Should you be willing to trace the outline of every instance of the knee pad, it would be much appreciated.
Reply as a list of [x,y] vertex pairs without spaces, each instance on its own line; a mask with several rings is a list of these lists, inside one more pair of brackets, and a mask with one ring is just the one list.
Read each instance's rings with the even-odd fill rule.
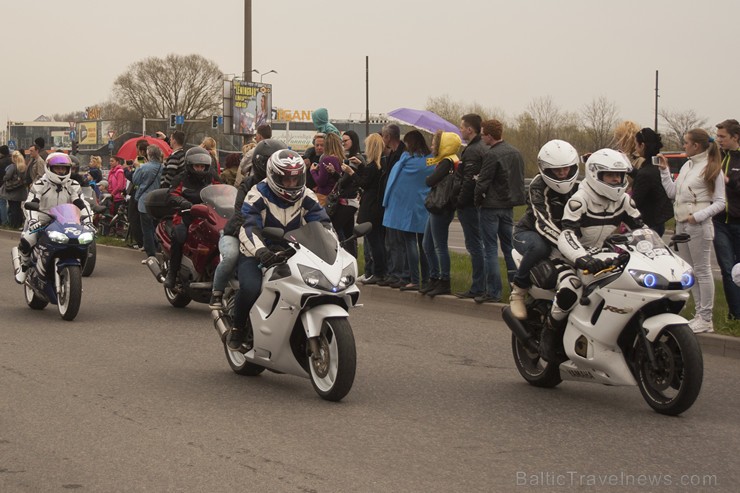
[[535,286],[545,289],[553,289],[556,287],[558,274],[554,265],[548,258],[539,262],[532,267],[530,273],[530,278]]

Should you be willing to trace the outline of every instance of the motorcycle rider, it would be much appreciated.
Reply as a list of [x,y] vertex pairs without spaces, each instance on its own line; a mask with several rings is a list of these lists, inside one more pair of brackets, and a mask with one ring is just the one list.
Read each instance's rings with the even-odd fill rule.
[[[200,147],[193,147],[185,153],[185,171],[175,178],[169,189],[170,203],[182,210],[189,209],[195,204],[203,203],[199,192],[208,185],[220,183],[210,172],[212,159],[208,151]],[[173,218],[174,231],[171,240],[170,262],[164,286],[169,289],[174,289],[182,261],[183,247],[188,237],[188,228],[191,222],[189,214],[177,213]]]
[[563,213],[562,230],[558,239],[558,251],[569,263],[554,261],[558,274],[558,287],[554,301],[540,339],[540,354],[546,361],[557,364],[566,358],[562,344],[562,337],[567,321],[568,314],[580,300],[582,292],[582,283],[571,265],[594,275],[608,266],[603,260],[593,256],[602,247],[604,240],[616,230],[623,221],[631,229],[643,227],[643,221],[631,197],[625,193],[628,185],[627,176],[632,169],[629,159],[623,153],[610,149],[602,149],[591,154],[585,165],[585,178],[578,190],[567,202]]
[[249,312],[260,294],[263,275],[260,266],[265,267],[270,266],[276,259],[276,254],[271,250],[269,241],[261,239],[261,230],[265,227],[279,227],[287,231],[296,229],[308,222],[321,221],[327,228],[331,228],[330,218],[320,204],[314,192],[306,188],[306,169],[302,157],[294,151],[285,149],[273,153],[267,163],[267,178],[250,189],[241,210],[244,217],[244,224],[239,233],[240,249],[238,272],[240,287],[236,300],[233,327],[227,335],[227,345],[230,350],[238,351],[246,341],[249,345],[251,337],[251,328],[248,318]]
[[552,247],[557,248],[559,236],[561,232],[561,222],[566,203],[577,189],[579,156],[575,148],[567,142],[558,139],[547,142],[540,150],[536,159],[540,173],[530,182],[528,207],[524,215],[514,228],[513,244],[517,251],[523,256],[513,281],[510,303],[512,314],[518,319],[523,320],[527,318],[525,299],[531,285],[530,273],[536,264],[549,256]]
[[213,290],[209,305],[210,309],[217,310],[222,308],[223,291],[236,268],[239,256],[239,231],[244,222],[244,217],[241,213],[245,198],[252,187],[266,178],[266,170],[267,162],[273,153],[283,149],[287,149],[286,145],[277,139],[266,139],[260,141],[254,149],[251,159],[251,165],[248,177],[240,182],[235,202],[235,212],[224,227],[223,234],[219,241],[219,251],[222,257],[214,273]]
[[[39,231],[52,220],[46,213],[53,207],[62,204],[71,203],[77,206],[81,211],[83,224],[92,229],[92,212],[84,199],[80,185],[75,181],[71,179],[72,169],[72,161],[67,154],[56,152],[48,155],[45,165],[45,173],[33,183],[27,198],[26,202],[35,202],[39,204],[39,211],[28,211],[26,221],[19,245],[19,250],[22,268],[14,274],[16,281],[21,284],[25,282],[26,272],[30,264],[30,254],[37,241]],[[43,266],[37,265],[40,274],[44,274],[41,270]]]

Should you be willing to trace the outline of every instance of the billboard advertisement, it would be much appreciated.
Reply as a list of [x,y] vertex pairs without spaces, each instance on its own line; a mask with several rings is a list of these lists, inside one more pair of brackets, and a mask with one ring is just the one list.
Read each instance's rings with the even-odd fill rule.
[[233,106],[232,121],[232,134],[255,134],[257,127],[263,124],[272,124],[272,118],[271,110],[272,106],[272,96],[271,85],[267,84],[234,80],[233,83],[233,93],[232,102]]
[[78,136],[80,145],[98,145],[98,122],[83,122],[78,124]]

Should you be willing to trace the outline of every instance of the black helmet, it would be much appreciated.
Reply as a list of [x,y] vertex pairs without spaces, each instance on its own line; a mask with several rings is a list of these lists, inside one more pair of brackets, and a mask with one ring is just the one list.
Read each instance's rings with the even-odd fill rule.
[[[200,147],[193,147],[186,152],[185,157],[185,164],[186,172],[192,176],[201,179],[208,176],[212,160],[210,153],[206,150]],[[197,164],[205,165],[205,169],[202,171],[195,171],[192,166]]]
[[254,150],[252,160],[252,165],[255,173],[260,180],[264,179],[266,176],[266,169],[269,158],[276,152],[280,150],[287,149],[287,147],[283,142],[276,139],[265,139],[257,144]]

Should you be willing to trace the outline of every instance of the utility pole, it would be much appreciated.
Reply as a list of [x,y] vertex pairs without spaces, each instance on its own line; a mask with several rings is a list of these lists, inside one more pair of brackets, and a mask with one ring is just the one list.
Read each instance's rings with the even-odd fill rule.
[[658,105],[659,91],[658,86],[659,76],[659,72],[657,69],[655,72],[655,101],[654,124],[654,131],[658,134]]
[[369,136],[369,56],[366,56],[366,114],[365,129],[365,133],[366,137]]
[[252,0],[244,0],[244,69],[243,80],[247,82],[252,82]]

